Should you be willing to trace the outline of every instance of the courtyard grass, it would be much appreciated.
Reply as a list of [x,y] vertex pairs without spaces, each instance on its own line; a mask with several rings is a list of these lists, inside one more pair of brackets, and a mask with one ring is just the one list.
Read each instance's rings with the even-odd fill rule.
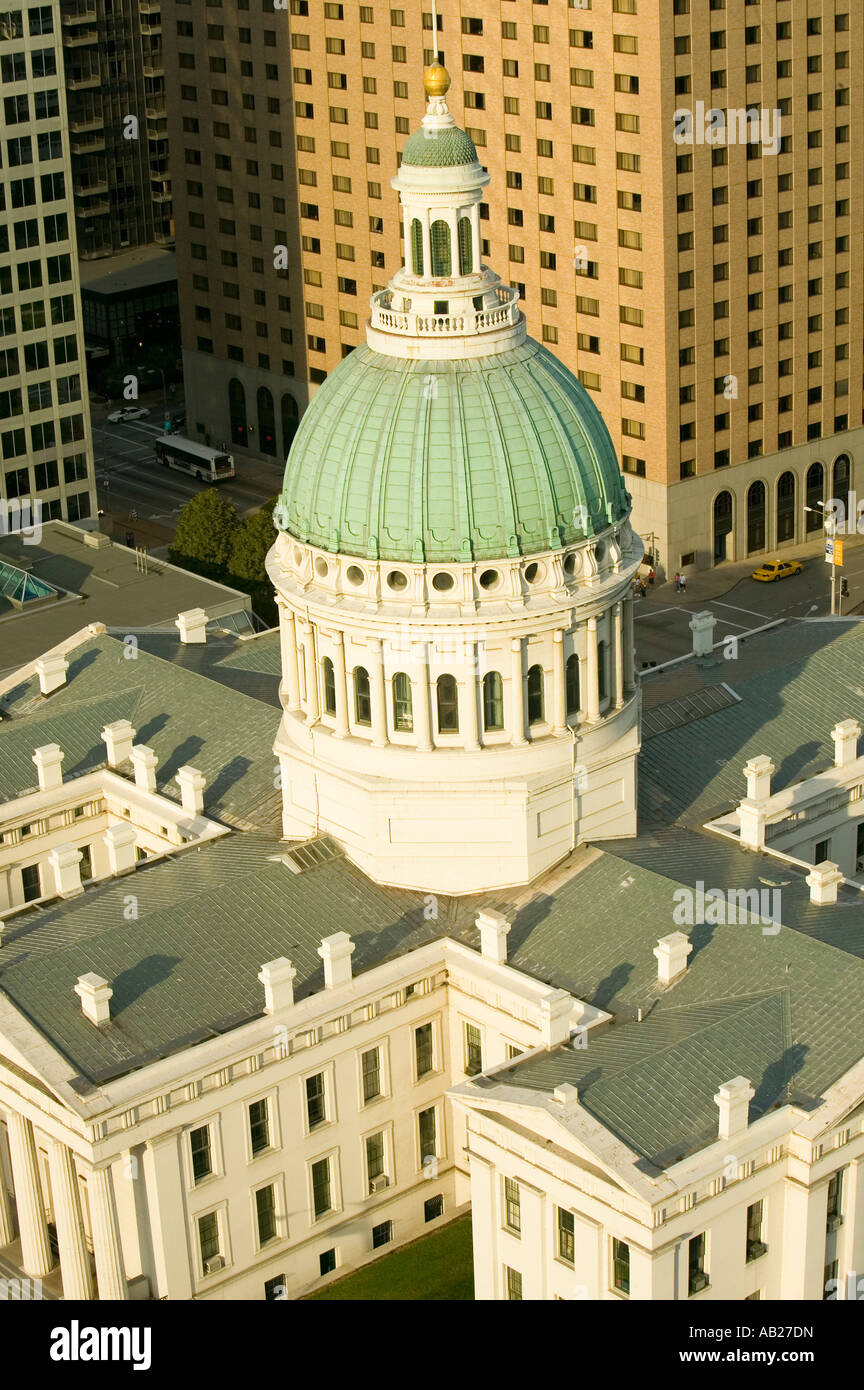
[[310,1300],[417,1301],[472,1301],[474,1297],[471,1218],[469,1214],[352,1273],[321,1290],[306,1297]]

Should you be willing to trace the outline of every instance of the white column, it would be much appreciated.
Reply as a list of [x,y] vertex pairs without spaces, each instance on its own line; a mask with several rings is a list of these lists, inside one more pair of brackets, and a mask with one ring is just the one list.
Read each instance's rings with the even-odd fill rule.
[[482,262],[481,255],[481,243],[480,212],[479,203],[475,203],[471,209],[471,214],[473,253],[473,267],[474,272],[480,272]]
[[468,751],[476,751],[480,748],[478,722],[478,700],[476,676],[474,667],[475,647],[471,644],[471,667],[464,680],[458,682],[459,717],[460,727],[463,733],[463,746]]
[[456,210],[451,208],[444,211],[444,217],[450,229],[451,245],[451,274],[454,278],[459,276],[459,258],[458,225]]
[[87,1181],[99,1300],[128,1300],[128,1289],[125,1274],[113,1186],[110,1170],[107,1166],[90,1169]]
[[527,743],[525,732],[523,658],[521,638],[513,638],[511,642],[511,709],[510,713],[511,735],[511,742],[517,746]]
[[587,722],[592,723],[597,722],[600,716],[599,705],[599,680],[597,618],[592,616],[587,622],[587,689],[585,698],[586,702]]
[[9,1142],[15,1188],[18,1222],[22,1251],[22,1261],[26,1274],[40,1278],[51,1270],[53,1263],[49,1242],[43,1195],[38,1169],[34,1134],[30,1121],[13,1111],[7,1111],[7,1121]]
[[335,736],[341,738],[346,737],[349,731],[347,686],[346,677],[346,666],[343,633],[335,633],[332,638],[334,649],[334,675],[336,706],[336,725]]
[[612,657],[614,664],[615,688],[615,708],[620,709],[624,703],[624,638],[623,607],[622,601],[618,601],[614,606],[613,613],[613,630]]
[[3,1154],[3,1143],[2,1130],[0,1130],[0,1248],[12,1243],[15,1237],[15,1232],[11,1200],[6,1178],[6,1169]]
[[293,611],[285,603],[279,603],[282,673],[281,692],[287,709],[292,712],[299,711],[301,707],[299,673],[298,669],[296,627]]
[[552,654],[553,668],[553,728],[556,733],[564,732],[567,726],[566,705],[566,678],[563,646],[564,630],[560,629],[553,631],[553,650]]
[[53,1205],[57,1234],[64,1300],[92,1300],[93,1292],[88,1253],[86,1247],[81,1216],[78,1184],[73,1154],[65,1144],[55,1141],[50,1144],[49,1157]]
[[412,246],[410,230],[411,230],[412,215],[410,210],[407,206],[403,208],[403,223],[405,258],[404,263],[408,272],[413,272]]
[[310,623],[304,620],[301,624],[302,641],[306,681],[306,709],[307,723],[314,723],[319,717],[318,678],[314,626]]
[[433,747],[431,730],[430,693],[429,684],[428,645],[425,641],[416,645],[416,675],[412,682],[412,702],[414,725],[417,738],[417,746],[420,751],[431,751]]
[[624,632],[623,636],[624,650],[624,680],[625,694],[632,694],[635,688],[634,620],[634,600],[632,594],[624,600]]
[[427,278],[431,277],[432,271],[430,221],[430,211],[427,207],[420,211],[421,231],[423,255],[423,275]]
[[377,747],[386,747],[389,741],[388,736],[382,638],[372,638],[371,643],[371,668],[370,676],[373,730],[373,745]]

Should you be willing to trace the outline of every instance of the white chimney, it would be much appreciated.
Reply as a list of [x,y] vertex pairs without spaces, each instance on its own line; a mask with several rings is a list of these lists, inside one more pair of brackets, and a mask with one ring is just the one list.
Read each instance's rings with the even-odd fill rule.
[[749,1105],[756,1092],[747,1078],[739,1076],[720,1086],[714,1100],[719,1110],[719,1139],[730,1140],[748,1128],[749,1120]]
[[206,627],[208,619],[205,610],[197,608],[181,612],[174,621],[179,630],[181,644],[206,644]]
[[51,654],[43,657],[35,662],[35,670],[39,680],[41,695],[47,696],[57,689],[66,684],[66,675],[68,668],[68,662],[62,654]]
[[324,938],[317,952],[324,962],[325,988],[336,988],[350,983],[352,978],[351,956],[355,950],[355,946],[348,933],[341,931]]
[[80,870],[80,864],[83,856],[75,846],[67,844],[57,847],[49,852],[46,860],[54,873],[56,894],[64,898],[70,898],[83,893]]
[[839,886],[844,880],[844,876],[837,864],[829,861],[823,861],[811,868],[805,880],[810,890],[810,900],[812,904],[821,905],[836,904]]
[[80,998],[83,1013],[88,1020],[97,1025],[110,1021],[110,1001],[113,996],[113,991],[107,981],[93,973],[89,973],[80,977],[75,987],[75,992]]
[[202,815],[204,808],[204,789],[207,784],[207,779],[201,772],[190,766],[183,766],[178,771],[175,778],[180,788],[182,806],[185,812],[192,816]]
[[294,1005],[293,982],[297,973],[288,958],[280,957],[263,965],[257,977],[264,987],[265,997],[264,1013],[271,1014]]
[[747,783],[747,798],[751,801],[760,802],[765,800],[771,796],[771,780],[775,767],[770,758],[763,755],[750,758],[743,768]]
[[539,1017],[542,1041],[545,1048],[553,1048],[569,1040],[570,1032],[570,1019],[574,1001],[567,991],[559,989],[549,992],[539,1000]]
[[857,745],[862,732],[861,725],[855,720],[850,718],[839,722],[831,731],[834,744],[834,758],[835,766],[839,768],[848,766],[857,759]]
[[101,737],[106,746],[106,756],[109,767],[116,768],[130,759],[136,731],[128,720],[119,720],[105,726],[101,732]]
[[159,760],[157,754],[149,747],[145,745],[137,745],[132,748],[130,756],[134,770],[135,784],[139,789],[150,792],[156,792],[156,770]]
[[767,814],[763,804],[745,798],[739,803],[736,813],[738,817],[740,830],[740,843],[744,846],[754,849],[762,849],[765,844],[765,830]]
[[661,985],[667,986],[673,983],[686,972],[689,955],[694,948],[687,935],[682,932],[674,932],[659,940],[657,947],[653,948],[653,953],[658,962],[658,980]]
[[479,912],[475,923],[480,935],[481,955],[498,963],[505,963],[507,959],[507,938],[512,926],[503,913],[490,909]]
[[116,877],[134,871],[136,867],[136,839],[137,833],[134,826],[121,823],[108,828],[103,837],[107,848],[110,872]]
[[62,763],[64,759],[64,753],[57,744],[50,744],[37,747],[32,757],[37,769],[39,789],[45,791],[61,787],[63,782],[62,769]]
[[693,654],[697,657],[711,656],[713,649],[713,633],[717,620],[714,614],[708,610],[694,614],[689,624],[692,635]]

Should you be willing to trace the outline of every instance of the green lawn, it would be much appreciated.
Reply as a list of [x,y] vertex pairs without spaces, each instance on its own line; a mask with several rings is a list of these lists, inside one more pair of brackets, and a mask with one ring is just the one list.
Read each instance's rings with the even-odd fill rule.
[[437,1300],[453,1300],[470,1301],[474,1300],[471,1215],[458,1219],[430,1235],[425,1236],[307,1297],[312,1300],[414,1301]]

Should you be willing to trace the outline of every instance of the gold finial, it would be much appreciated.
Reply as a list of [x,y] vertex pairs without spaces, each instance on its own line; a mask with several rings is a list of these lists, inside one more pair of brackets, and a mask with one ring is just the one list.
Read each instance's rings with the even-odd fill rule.
[[427,96],[432,97],[444,96],[451,86],[451,78],[446,68],[436,62],[430,66],[424,68],[423,85]]

